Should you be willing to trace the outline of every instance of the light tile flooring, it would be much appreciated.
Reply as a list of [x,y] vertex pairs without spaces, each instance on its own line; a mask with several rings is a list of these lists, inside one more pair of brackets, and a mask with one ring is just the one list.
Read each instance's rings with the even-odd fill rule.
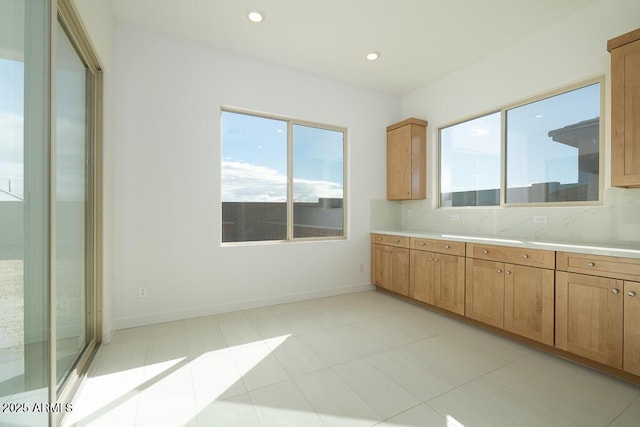
[[120,426],[341,426],[581,426],[640,426],[640,388],[529,348],[376,291],[371,291],[117,331],[111,343],[99,349],[87,380],[73,404],[73,410],[63,425]]

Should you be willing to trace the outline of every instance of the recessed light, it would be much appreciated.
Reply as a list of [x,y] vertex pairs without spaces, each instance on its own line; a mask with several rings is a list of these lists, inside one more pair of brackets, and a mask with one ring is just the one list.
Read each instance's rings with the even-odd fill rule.
[[255,23],[259,23],[263,21],[264,19],[264,13],[259,11],[250,11],[247,16],[249,20]]
[[374,61],[378,59],[380,55],[380,52],[378,51],[371,51],[373,52],[369,52],[366,56],[367,60],[372,61]]

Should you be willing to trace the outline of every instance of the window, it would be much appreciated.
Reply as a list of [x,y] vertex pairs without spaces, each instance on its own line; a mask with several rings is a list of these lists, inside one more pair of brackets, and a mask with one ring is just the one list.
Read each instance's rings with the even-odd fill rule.
[[504,108],[497,112],[440,129],[440,207],[507,205],[566,202],[576,204],[582,204],[600,201],[600,136],[601,82],[594,82],[509,108]]
[[599,200],[600,94],[600,84],[597,83],[514,108],[506,110],[506,203],[585,202]]
[[440,130],[441,164],[441,206],[482,206],[499,204],[500,190],[500,148],[501,144],[500,127],[500,111],[445,128]]
[[274,241],[307,238],[338,238],[344,236],[345,213],[344,206],[344,177],[345,129],[299,122],[293,120],[222,110],[222,242]]

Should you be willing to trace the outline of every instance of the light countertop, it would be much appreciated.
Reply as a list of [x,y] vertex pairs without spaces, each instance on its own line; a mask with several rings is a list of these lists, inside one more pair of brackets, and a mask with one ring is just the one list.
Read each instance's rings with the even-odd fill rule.
[[451,241],[460,241],[473,243],[490,244],[535,249],[540,249],[597,255],[633,258],[640,259],[640,243],[634,246],[626,245],[617,245],[593,243],[553,242],[533,239],[486,236],[469,234],[426,232],[422,231],[372,230],[371,233],[430,239],[446,240]]

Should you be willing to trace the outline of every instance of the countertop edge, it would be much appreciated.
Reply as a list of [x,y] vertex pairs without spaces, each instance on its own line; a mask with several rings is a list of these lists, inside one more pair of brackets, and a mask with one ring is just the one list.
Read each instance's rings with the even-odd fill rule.
[[382,229],[370,230],[370,233],[419,238],[486,244],[555,251],[619,257],[640,259],[640,246],[636,247],[622,246],[595,243],[573,242],[557,242],[532,239],[499,237],[457,233],[438,233],[434,232],[386,230]]

